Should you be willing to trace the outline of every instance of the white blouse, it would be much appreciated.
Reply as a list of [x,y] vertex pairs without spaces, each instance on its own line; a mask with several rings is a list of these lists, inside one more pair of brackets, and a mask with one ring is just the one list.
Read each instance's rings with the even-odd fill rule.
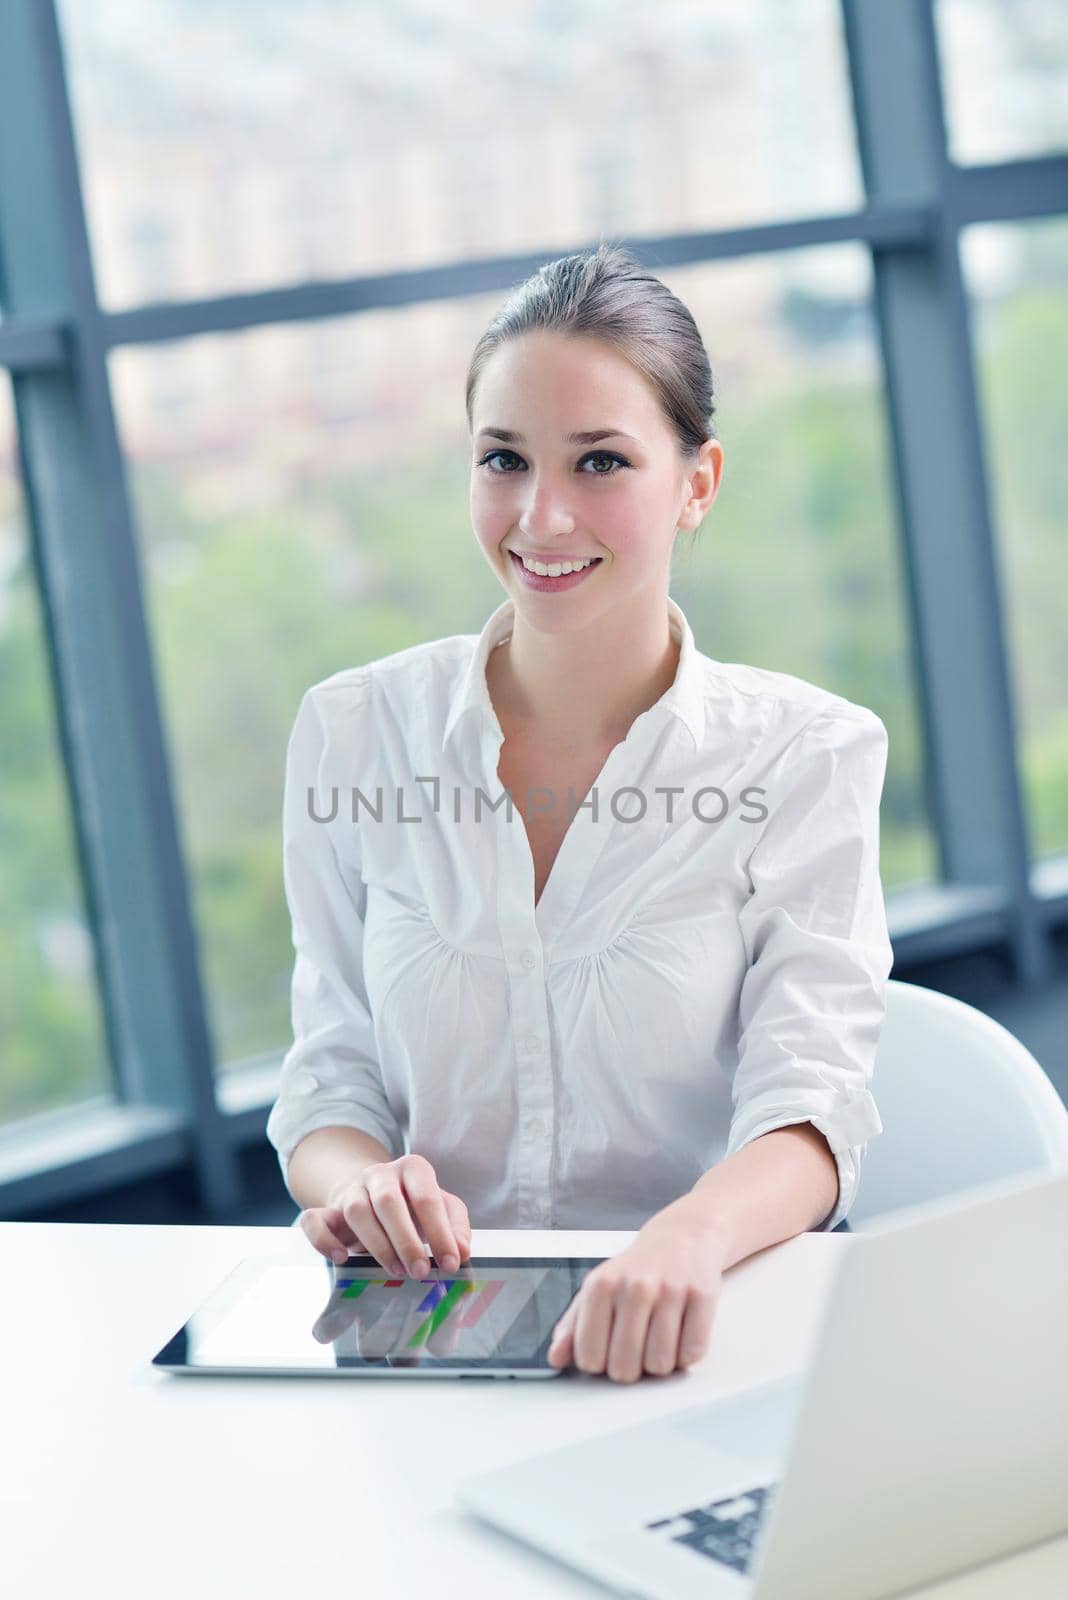
[[823,1229],[834,1228],[849,1214],[867,1141],[883,1129],[869,1089],[893,958],[879,873],[879,810],[889,742],[874,712],[789,674],[707,658],[676,601],[668,599],[672,632],[682,646],[674,683],[611,751],[589,794],[571,799],[573,817],[536,908],[533,861],[522,816],[496,774],[504,736],[485,685],[487,653],[510,634],[514,605],[505,600],[478,635],[454,635],[334,673],[304,694],[288,744],[283,808],[284,874],[294,949],[291,1043],[266,1129],[284,1175],[296,1144],[310,1131],[336,1124],[366,1130],[392,1152],[425,1154],[443,1187],[466,1201],[473,1227],[637,1229],[727,1155],[774,1128],[809,1121],[825,1136],[838,1164],[839,1198]]

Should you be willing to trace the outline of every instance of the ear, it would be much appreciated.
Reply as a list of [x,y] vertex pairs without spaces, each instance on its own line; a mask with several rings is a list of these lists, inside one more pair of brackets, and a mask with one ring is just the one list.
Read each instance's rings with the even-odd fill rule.
[[700,449],[697,462],[689,476],[690,497],[680,512],[679,527],[691,530],[697,527],[716,498],[722,478],[724,458],[723,447],[717,439],[709,439],[704,442]]

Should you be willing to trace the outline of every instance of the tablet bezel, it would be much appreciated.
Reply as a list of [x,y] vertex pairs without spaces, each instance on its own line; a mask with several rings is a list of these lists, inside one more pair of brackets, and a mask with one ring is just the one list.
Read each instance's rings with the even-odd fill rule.
[[[268,1365],[232,1367],[189,1364],[184,1358],[190,1326],[196,1319],[198,1339],[207,1337],[269,1267],[294,1264],[292,1253],[244,1257],[188,1317],[185,1322],[152,1358],[151,1365],[158,1371],[187,1376],[222,1376],[458,1378],[547,1378],[563,1376],[567,1369],[553,1367],[548,1363],[549,1334],[534,1355],[528,1359],[474,1360],[439,1356],[429,1365],[417,1357],[390,1356],[360,1361],[345,1357],[345,1363],[334,1368]],[[429,1252],[430,1270],[418,1283],[435,1282],[439,1274],[449,1279],[503,1267],[543,1267],[571,1272],[575,1281],[572,1299],[589,1273],[608,1257],[476,1256],[455,1272],[443,1272]],[[319,1258],[332,1277],[350,1272],[383,1271],[380,1263],[370,1254],[352,1254],[345,1263],[336,1265],[326,1257]]]

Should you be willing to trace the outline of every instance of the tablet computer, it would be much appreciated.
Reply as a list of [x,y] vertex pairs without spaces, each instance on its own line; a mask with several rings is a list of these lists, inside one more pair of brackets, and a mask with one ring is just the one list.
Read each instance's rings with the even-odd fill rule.
[[269,1256],[244,1259],[151,1360],[154,1367],[178,1374],[266,1375],[352,1377],[548,1378],[563,1375],[546,1360],[553,1329],[589,1272],[606,1258],[550,1258],[478,1257],[450,1274],[434,1264],[422,1279],[392,1276],[370,1255],[353,1255],[341,1266],[310,1250],[306,1259]]

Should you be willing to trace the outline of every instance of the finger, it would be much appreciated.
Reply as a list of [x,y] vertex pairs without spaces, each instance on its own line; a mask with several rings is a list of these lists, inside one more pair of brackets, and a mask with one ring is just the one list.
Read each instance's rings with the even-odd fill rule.
[[[343,1259],[347,1259],[351,1253],[372,1255],[376,1254],[361,1237],[340,1206],[328,1206],[321,1209],[328,1228],[344,1246]],[[400,1263],[396,1262],[391,1251],[389,1269],[403,1275],[403,1269]],[[386,1263],[379,1261],[380,1265],[386,1266]]]
[[315,1249],[327,1257],[340,1262],[348,1258],[348,1249],[342,1238],[328,1223],[323,1211],[317,1207],[302,1212],[299,1219],[302,1229]]
[[644,1371],[657,1377],[672,1374],[678,1364],[679,1348],[687,1297],[681,1289],[665,1288],[658,1295],[648,1326],[643,1359]]
[[458,1248],[461,1264],[471,1260],[472,1232],[467,1207],[459,1197],[451,1194],[446,1191],[442,1191],[446,1209]]
[[422,1241],[416,1229],[406,1189],[402,1185],[402,1175],[395,1164],[368,1175],[366,1179],[366,1188],[377,1222],[388,1237],[392,1253],[414,1275],[422,1263],[424,1268],[428,1266]]
[[[403,1188],[422,1237],[426,1239],[438,1263],[445,1265],[445,1257],[452,1258],[446,1270],[454,1270],[459,1263],[459,1249],[445,1204],[444,1195],[429,1165],[411,1163],[404,1166],[402,1177]],[[417,1249],[422,1256],[421,1240]]]
[[331,1232],[336,1236],[340,1243],[352,1251],[360,1247],[359,1237],[352,1229],[343,1209],[339,1206],[325,1206],[318,1211]]
[[354,1232],[341,1209],[337,1207],[325,1207],[321,1212],[329,1230],[342,1244],[346,1258],[350,1253],[359,1254],[370,1254],[358,1233]]
[[614,1280],[592,1276],[585,1283],[577,1305],[574,1340],[575,1364],[582,1370],[592,1373],[603,1373],[606,1365],[617,1291]]
[[361,1238],[367,1251],[376,1258],[385,1271],[401,1276],[405,1275],[403,1265],[398,1260],[391,1240],[375,1211],[371,1198],[365,1186],[348,1200],[343,1208],[345,1220],[350,1229]]
[[689,1294],[680,1334],[678,1358],[679,1366],[684,1368],[695,1364],[703,1359],[707,1351],[719,1296],[710,1291],[694,1291]]
[[562,1367],[571,1363],[574,1358],[574,1332],[576,1297],[562,1315],[553,1332],[548,1349],[547,1358],[553,1367]]
[[459,1242],[462,1238],[469,1246],[472,1238],[472,1226],[467,1206],[458,1196],[448,1194],[447,1199],[447,1208]]
[[621,1294],[617,1296],[607,1359],[607,1374],[615,1382],[632,1383],[642,1376],[644,1352],[649,1322],[656,1306],[657,1286],[644,1278],[627,1282]]

